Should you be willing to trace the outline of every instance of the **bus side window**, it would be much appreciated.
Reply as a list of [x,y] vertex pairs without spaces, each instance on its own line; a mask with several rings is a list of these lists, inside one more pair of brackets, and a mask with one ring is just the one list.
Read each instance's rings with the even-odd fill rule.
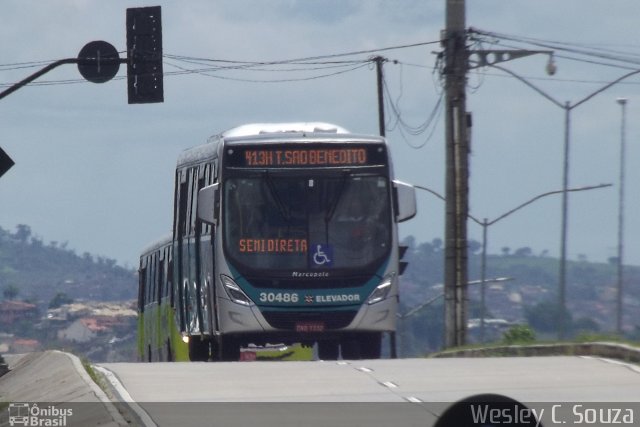
[[186,231],[189,236],[193,236],[195,229],[196,204],[197,200],[197,172],[195,168],[191,168],[188,172],[188,177],[187,182],[188,188],[186,222],[187,220],[187,227]]
[[199,234],[201,230],[197,230],[196,228],[199,223],[197,220],[197,206],[198,192],[204,182],[204,171],[201,165],[198,169],[194,168],[192,182],[191,210],[191,235]]
[[182,238],[186,233],[187,200],[187,183],[183,172],[180,175],[180,182],[178,188],[177,200],[176,204],[177,214],[177,220],[175,232],[178,239]]
[[157,273],[156,278],[157,287],[155,297],[156,295],[156,301],[160,304],[162,296],[164,284],[164,257],[160,256],[161,252],[159,254],[159,258],[156,265],[157,269]]
[[196,193],[196,205],[194,209],[194,213],[196,217],[195,221],[196,227],[200,226],[198,230],[196,230],[196,234],[202,235],[206,235],[209,231],[207,223],[202,222],[197,219],[197,195],[199,191],[207,185],[208,178],[209,172],[209,164],[203,166],[201,165],[199,169],[198,179]]
[[168,257],[167,280],[168,284],[167,289],[168,296],[170,299],[170,303],[171,307],[175,307],[175,296],[173,282],[174,284],[173,268],[173,264],[172,249],[170,246],[168,249]]
[[149,265],[148,283],[146,295],[145,300],[146,304],[150,304],[154,301],[153,294],[154,296],[155,280],[155,253],[150,256],[149,261]]
[[147,279],[147,275],[146,258],[142,263],[146,265],[140,269],[139,274],[139,279],[138,302],[138,310],[140,313],[144,312],[145,300],[146,283]]

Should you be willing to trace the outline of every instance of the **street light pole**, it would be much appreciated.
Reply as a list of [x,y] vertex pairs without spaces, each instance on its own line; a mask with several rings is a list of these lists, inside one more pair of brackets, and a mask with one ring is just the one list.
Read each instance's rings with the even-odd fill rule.
[[521,204],[500,216],[490,221],[485,218],[482,222],[470,215],[469,217],[475,222],[483,227],[483,249],[481,270],[482,274],[481,299],[482,309],[481,328],[481,340],[484,341],[484,325],[485,303],[485,282],[484,277],[486,269],[486,259],[487,231],[488,227],[492,225],[534,202],[544,197],[562,193],[564,200],[569,192],[578,192],[609,187],[613,184],[600,184],[600,185],[580,187],[576,188],[564,188],[561,190],[552,191],[540,194]]
[[480,342],[484,344],[485,338],[485,329],[486,307],[485,301],[486,289],[486,285],[485,281],[486,277],[486,267],[487,245],[487,232],[489,224],[487,218],[484,219],[481,225],[483,229],[481,265],[481,310],[480,333]]
[[622,335],[623,331],[623,257],[624,219],[624,201],[625,179],[625,152],[626,110],[627,98],[618,98],[617,102],[621,107],[620,155],[619,197],[618,222],[618,242],[617,265],[617,288],[616,311],[616,331],[618,335]]
[[[600,185],[587,186],[575,188],[564,188],[560,190],[551,191],[540,194],[519,205],[490,221],[485,218],[482,222],[468,212],[467,217],[479,225],[483,227],[483,237],[481,263],[481,279],[479,283],[481,284],[481,340],[484,341],[484,329],[485,323],[484,319],[486,314],[485,309],[485,303],[486,265],[487,241],[488,227],[507,217],[525,207],[540,199],[548,196],[562,193],[564,198],[570,192],[577,192],[604,188],[612,186],[612,184],[598,184]],[[427,187],[418,185],[414,185],[415,188],[426,191],[446,202],[446,198],[437,192]],[[466,282],[467,285],[472,282]]]
[[559,292],[560,318],[558,319],[558,333],[559,339],[564,339],[566,335],[566,325],[564,313],[566,305],[566,269],[568,225],[568,195],[569,175],[570,141],[571,108],[569,102],[566,102],[564,107],[565,113],[565,120],[563,160],[563,184],[561,224],[561,246],[559,282]]
[[547,93],[526,79],[512,71],[494,64],[486,64],[507,73],[519,80],[553,103],[565,111],[564,153],[563,166],[563,189],[565,193],[563,197],[562,210],[561,251],[561,256],[559,274],[559,289],[558,296],[561,316],[558,320],[558,335],[559,339],[565,339],[566,327],[564,313],[566,306],[566,264],[568,220],[568,196],[566,190],[568,186],[569,168],[570,122],[570,115],[572,110],[585,103],[606,90],[620,82],[632,76],[640,73],[640,69],[631,71],[608,83],[573,104],[567,102],[563,104]]

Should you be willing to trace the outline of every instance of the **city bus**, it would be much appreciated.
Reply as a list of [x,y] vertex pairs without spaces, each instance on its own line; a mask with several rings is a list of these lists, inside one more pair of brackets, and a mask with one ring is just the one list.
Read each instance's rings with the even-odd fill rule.
[[143,360],[239,360],[241,348],[273,344],[315,346],[320,360],[381,358],[382,333],[395,331],[398,302],[398,279],[401,272],[397,224],[416,216],[415,188],[394,178],[389,150],[384,137],[351,134],[341,127],[324,123],[294,123],[290,124],[256,124],[240,126],[208,139],[206,144],[186,150],[179,156],[175,177],[173,236],[148,247],[140,258],[139,351]]

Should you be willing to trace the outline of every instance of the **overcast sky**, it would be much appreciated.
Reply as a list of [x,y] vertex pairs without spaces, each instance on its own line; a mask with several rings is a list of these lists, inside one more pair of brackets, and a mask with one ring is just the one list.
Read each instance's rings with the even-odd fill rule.
[[[125,8],[161,4],[165,60],[164,104],[127,105],[125,66],[114,80],[100,85],[83,82],[74,64],[61,67],[0,101],[0,145],[17,163],[0,181],[0,227],[11,230],[24,223],[46,242],[65,242],[78,253],[92,252],[134,267],[144,245],[171,231],[173,175],[178,153],[228,128],[249,122],[330,121],[358,133],[378,133],[375,69],[364,63],[377,49],[438,41],[445,22],[445,0],[223,0],[138,2],[71,0],[42,1],[0,0],[0,84],[4,87],[42,68],[49,61],[76,56],[86,42],[103,39],[125,52]],[[565,111],[504,71],[489,67],[469,73],[468,108],[473,114],[471,169],[471,214],[491,220],[539,194],[561,188]],[[621,108],[615,98],[628,97],[625,261],[640,266],[640,138],[640,75],[628,79],[571,111],[570,188],[611,182],[613,187],[570,195],[569,257],[603,261],[616,255]],[[513,38],[570,43],[572,49],[600,49],[615,55],[640,56],[639,0],[471,0],[467,2],[467,26]],[[389,96],[407,124],[419,128],[436,108],[443,87],[435,68],[438,43],[379,52],[390,60],[384,67]],[[594,64],[604,60],[556,51],[557,74],[550,78],[545,72],[547,55],[536,55],[500,64],[540,88],[559,102],[577,102],[640,64],[622,63],[630,69]],[[402,131],[388,107],[389,140],[398,178],[444,193],[444,116],[436,114],[430,126],[416,137]],[[561,197],[549,196],[489,227],[489,250],[496,254],[506,245],[513,250],[523,247],[557,256],[560,248]],[[419,192],[419,215],[401,228],[403,235],[412,234],[421,242],[444,237],[444,203],[426,192]],[[323,64],[285,65],[248,70],[208,70],[203,73],[178,73],[212,66],[186,62],[183,58],[259,62],[281,61],[318,56]],[[546,49],[542,47],[497,37],[486,37],[473,49]],[[481,228],[469,222],[469,237],[481,240]],[[336,54],[360,51],[367,53],[327,58]],[[361,61],[353,64],[326,64],[335,61]],[[14,65],[43,61],[32,68]]]

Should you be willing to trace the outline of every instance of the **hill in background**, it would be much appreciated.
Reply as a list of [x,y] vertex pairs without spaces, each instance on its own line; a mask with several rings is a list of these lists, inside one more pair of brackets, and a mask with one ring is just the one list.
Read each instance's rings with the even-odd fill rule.
[[[529,248],[511,249],[504,247],[501,254],[487,255],[486,278],[509,278],[508,282],[486,283],[485,304],[485,341],[499,341],[506,329],[517,324],[529,325],[540,339],[557,339],[559,319],[564,318],[567,326],[567,339],[601,335],[610,335],[615,331],[617,286],[616,259],[611,259],[609,263],[592,263],[583,258],[567,261],[566,294],[566,310],[560,307],[558,298],[560,261],[543,252],[538,256]],[[401,279],[401,313],[413,313],[399,321],[398,334],[404,356],[417,355],[441,349],[443,340],[443,316],[444,246],[441,239],[419,243],[411,236],[402,241],[409,248],[404,258],[410,264]],[[640,341],[640,266],[624,266],[623,316],[624,338]],[[480,285],[469,285],[469,342],[479,342],[478,322],[482,312],[481,306]],[[478,281],[481,276],[481,246],[478,242],[469,241],[469,281]],[[426,300],[432,302],[420,309]]]
[[[80,255],[68,249],[66,243],[51,242],[46,244],[33,234],[29,226],[19,224],[13,232],[0,228],[0,280],[1,302],[10,313],[24,313],[25,318],[0,319],[0,333],[12,333],[11,342],[18,343],[28,350],[31,340],[38,340],[40,348],[70,348],[96,361],[135,360],[135,300],[137,296],[137,273],[134,269],[118,266],[114,260],[85,253]],[[567,263],[566,311],[558,306],[558,285],[559,261],[542,253],[536,256],[530,248],[503,249],[501,254],[490,254],[487,258],[486,278],[509,277],[510,281],[486,284],[486,341],[499,341],[506,329],[517,324],[529,325],[540,339],[554,339],[557,335],[558,318],[566,318],[568,338],[588,334],[610,333],[615,329],[616,309],[616,263],[593,263],[583,259]],[[443,319],[444,244],[440,239],[419,243],[411,236],[402,242],[409,247],[404,259],[410,263],[401,280],[401,302],[397,338],[400,356],[417,356],[442,349],[444,324]],[[640,267],[626,266],[624,284],[624,332],[627,339],[640,339]],[[472,285],[469,289],[469,342],[479,341],[478,322],[482,312],[480,304],[480,285]],[[469,241],[469,280],[480,280],[481,245],[477,242]],[[116,307],[104,306],[109,302],[117,303]]]
[[76,300],[120,301],[134,299],[137,295],[137,272],[133,269],[125,268],[117,265],[115,260],[86,253],[79,255],[67,248],[67,243],[51,242],[46,244],[39,238],[32,234],[30,227],[26,225],[18,225],[13,233],[0,227],[0,289],[7,300],[17,298],[45,307],[59,294],[65,294]]
[[28,225],[17,225],[15,233],[0,228],[0,289],[2,296],[0,303],[0,353],[10,352],[19,353],[49,349],[58,349],[71,351],[95,362],[131,361],[136,360],[135,344],[136,322],[137,271],[116,265],[115,260],[88,254],[78,255],[67,247],[66,243],[51,242],[47,244],[33,234]]

